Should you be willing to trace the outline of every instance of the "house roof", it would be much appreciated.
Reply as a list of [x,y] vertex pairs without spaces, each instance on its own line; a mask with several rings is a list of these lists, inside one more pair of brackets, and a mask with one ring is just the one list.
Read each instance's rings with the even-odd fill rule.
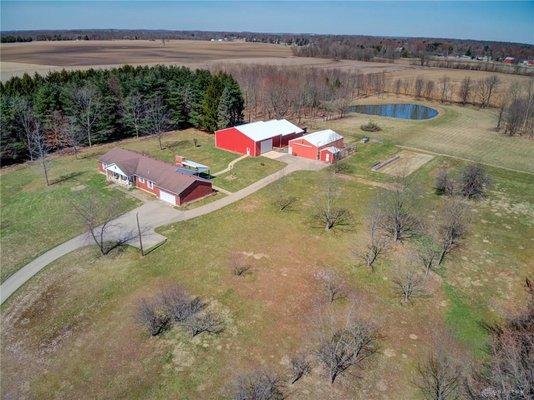
[[280,135],[285,136],[296,133],[303,133],[304,131],[299,127],[284,119],[279,120],[259,121],[237,126],[235,128],[248,137],[257,142]]
[[183,174],[178,172],[175,166],[132,151],[119,148],[114,148],[99,158],[99,160],[107,164],[116,164],[119,168],[130,176],[134,175],[153,181],[155,186],[178,195],[196,181],[209,182],[208,180],[193,176]]
[[336,132],[330,129],[325,129],[327,130],[322,130],[305,135],[300,138],[301,140],[305,140],[316,147],[320,147],[344,138]]

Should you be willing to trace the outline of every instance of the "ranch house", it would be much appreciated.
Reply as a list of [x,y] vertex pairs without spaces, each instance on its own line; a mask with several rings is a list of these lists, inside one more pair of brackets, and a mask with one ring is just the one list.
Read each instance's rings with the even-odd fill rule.
[[284,119],[281,120],[259,121],[219,130],[215,132],[215,146],[219,148],[242,154],[246,154],[252,156],[258,156],[271,150],[275,147],[282,147],[287,146],[289,141],[302,135],[306,131]]
[[297,156],[316,160],[320,160],[327,163],[332,163],[340,157],[342,149],[345,147],[343,136],[330,129],[317,131],[289,141],[288,153]]
[[180,173],[177,167],[159,160],[131,151],[119,148],[114,148],[99,158],[98,165],[99,171],[105,175],[109,181],[128,187],[134,187],[152,194],[164,201],[173,205],[181,205],[204,197],[213,193],[212,183],[208,180],[189,174]]

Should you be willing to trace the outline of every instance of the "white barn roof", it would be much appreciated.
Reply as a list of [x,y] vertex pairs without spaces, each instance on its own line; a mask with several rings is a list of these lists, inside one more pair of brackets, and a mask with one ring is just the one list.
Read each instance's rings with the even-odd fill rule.
[[303,131],[301,128],[284,119],[280,120],[260,121],[237,126],[235,128],[256,142],[271,138],[280,135],[285,136],[296,133],[302,133]]
[[320,147],[344,138],[336,132],[330,129],[326,129],[308,134],[301,137],[300,139],[302,139],[317,147]]

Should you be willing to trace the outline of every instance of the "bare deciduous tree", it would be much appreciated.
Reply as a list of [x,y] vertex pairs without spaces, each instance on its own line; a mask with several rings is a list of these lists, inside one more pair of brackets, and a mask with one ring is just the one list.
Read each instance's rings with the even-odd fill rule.
[[249,271],[251,267],[247,261],[246,257],[243,253],[231,253],[230,260],[230,265],[232,273],[236,276],[243,276]]
[[453,248],[457,246],[466,233],[470,222],[470,215],[468,206],[459,198],[451,198],[445,200],[440,210],[438,218],[438,226],[437,230],[438,234],[440,249],[440,254],[438,260],[438,264],[441,265],[444,261],[446,256]]
[[284,400],[283,389],[283,384],[278,375],[271,371],[267,370],[258,370],[250,373],[239,375],[234,381],[231,389],[230,390],[231,394],[230,397],[234,400]]
[[425,82],[424,81],[421,77],[417,77],[415,81],[414,88],[414,94],[416,98],[421,98],[422,96],[424,85]]
[[455,185],[454,181],[450,175],[448,168],[440,168],[436,176],[435,185],[437,193],[449,196],[454,195]]
[[417,377],[414,383],[421,391],[425,400],[456,400],[461,398],[460,385],[462,377],[460,368],[454,362],[451,357],[441,351],[439,352],[433,352],[428,355],[427,359],[417,365]]
[[492,75],[484,79],[478,81],[477,84],[478,95],[480,100],[480,104],[481,108],[488,107],[491,103],[491,98],[496,89],[500,83],[500,78],[496,75]]
[[527,309],[516,316],[507,319],[504,324],[486,326],[490,335],[488,350],[488,355],[485,359],[484,363],[470,374],[465,383],[467,398],[474,400],[522,400],[531,399],[534,392],[534,380],[532,379],[534,372],[534,289],[530,280],[526,278],[526,287],[529,298]]
[[290,358],[291,378],[291,384],[293,384],[305,375],[311,372],[311,364],[308,358],[307,353],[299,353]]
[[275,195],[273,202],[273,205],[280,211],[289,211],[294,203],[297,201],[297,197],[294,196],[289,193],[288,192],[285,187],[282,183],[279,183],[274,187]]
[[395,94],[398,95],[400,94],[403,81],[402,83],[402,80],[399,78],[395,80],[394,89]]
[[424,91],[424,97],[428,99],[431,99],[434,91],[434,87],[435,85],[433,80],[428,80],[427,82],[426,80]]
[[159,298],[162,305],[167,315],[171,318],[173,322],[180,324],[183,323],[193,316],[199,313],[206,307],[206,303],[199,297],[193,297],[182,287],[178,285],[173,285],[162,292]]
[[32,107],[25,98],[19,97],[18,96],[13,99],[13,107],[16,118],[19,122],[23,129],[25,137],[24,137],[30,158],[32,162],[34,157],[32,151],[31,137],[36,128],[38,121],[35,115]]
[[102,109],[102,102],[97,90],[91,86],[90,86],[72,88],[69,93],[70,101],[69,109],[70,115],[74,120],[79,129],[83,131],[88,142],[88,146],[92,146],[94,128],[101,117]]
[[76,124],[75,118],[69,116],[66,120],[65,128],[64,132],[67,140],[67,145],[73,148],[76,160],[78,157],[79,149],[83,142],[85,135],[84,131],[79,128]]
[[450,93],[450,79],[448,76],[444,76],[440,79],[441,89],[440,100],[443,104],[445,102],[449,99]]
[[342,279],[337,273],[330,269],[325,268],[316,273],[315,276],[316,279],[321,286],[328,298],[331,303],[338,299],[346,297],[347,293],[347,288]]
[[49,146],[46,140],[45,135],[40,123],[35,119],[33,130],[30,137],[30,144],[31,152],[36,160],[40,162],[43,172],[46,184],[48,187],[50,184],[48,175],[48,171],[49,165],[48,164]]
[[145,121],[146,113],[146,104],[142,97],[139,93],[135,92],[125,98],[122,105],[122,113],[124,118],[128,125],[134,128],[136,138],[139,138],[139,135]]
[[160,96],[157,96],[148,102],[146,109],[146,121],[149,131],[157,136],[160,150],[163,150],[162,138],[164,133],[168,128],[169,120],[169,112],[162,99]]
[[326,182],[316,203],[316,211],[315,215],[317,220],[319,220],[324,227],[325,231],[328,231],[337,226],[348,224],[351,218],[351,212],[346,208],[338,205],[340,192],[334,177],[330,177]]
[[463,196],[467,198],[479,198],[484,196],[486,190],[492,182],[483,165],[477,164],[470,164],[463,169],[461,173],[460,180],[461,186],[460,191]]
[[336,378],[347,371],[350,367],[358,367],[362,368],[367,359],[377,352],[377,335],[375,329],[366,322],[354,319],[349,316],[344,327],[338,328],[334,325],[327,327],[325,331],[321,335],[316,352],[317,358],[325,368],[332,384],[335,382]]
[[112,222],[115,216],[116,209],[118,208],[119,199],[115,196],[110,204],[104,204],[95,192],[87,196],[80,197],[71,201],[72,206],[75,213],[81,220],[90,234],[95,243],[99,248],[102,255],[106,255],[114,248],[131,238],[126,235],[122,238],[116,239],[110,242],[108,235],[113,228],[118,228]]
[[427,276],[431,270],[435,267],[439,259],[440,254],[440,250],[439,246],[431,236],[422,236],[417,242],[415,246],[415,256],[420,265],[422,266],[425,272],[425,276]]
[[382,223],[382,215],[379,209],[372,209],[367,220],[367,224],[369,236],[368,241],[364,250],[360,255],[367,267],[374,271],[374,264],[376,260],[386,249],[389,243],[387,239],[383,234],[380,228]]
[[223,322],[221,318],[212,312],[206,311],[201,313],[196,313],[191,316],[183,322],[184,325],[193,337],[199,334],[203,333],[207,333],[216,334],[222,332],[224,328]]
[[389,235],[393,241],[401,241],[412,236],[419,231],[420,223],[419,219],[415,210],[418,196],[417,191],[412,182],[405,178],[400,177],[392,190],[383,190],[377,199],[375,207],[379,211],[382,216],[380,220],[381,229]]
[[164,331],[169,326],[170,318],[168,314],[166,313],[164,308],[158,299],[150,300],[142,299],[138,305],[137,314],[137,318],[140,323],[146,326],[151,336],[156,336]]
[[410,268],[405,271],[398,274],[393,280],[393,282],[399,295],[401,296],[401,303],[406,304],[411,303],[414,298],[424,293],[423,288],[423,280],[422,276],[413,269]]
[[462,104],[465,105],[469,100],[471,95],[472,87],[472,82],[470,77],[465,77],[462,81],[459,91],[459,97]]

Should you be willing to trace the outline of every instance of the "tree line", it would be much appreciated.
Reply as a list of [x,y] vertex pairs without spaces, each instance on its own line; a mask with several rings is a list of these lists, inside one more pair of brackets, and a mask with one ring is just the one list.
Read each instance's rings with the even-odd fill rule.
[[358,70],[322,69],[307,68],[297,69],[263,65],[237,65],[227,64],[215,66],[215,70],[222,70],[232,75],[239,83],[242,90],[246,109],[245,116],[247,121],[263,118],[267,119],[276,118],[294,118],[300,123],[303,118],[320,116],[329,117],[342,117],[355,99],[369,95],[382,93],[385,89],[386,82],[385,73],[364,74]]
[[0,85],[1,136],[2,146],[0,159],[3,165],[41,158],[48,151],[71,147],[76,152],[78,147],[149,134],[157,134],[161,147],[161,135],[167,130],[194,127],[212,132],[217,129],[234,125],[242,120],[244,104],[240,88],[236,80],[227,73],[213,73],[207,70],[193,70],[183,67],[158,65],[151,67],[137,67],[127,66],[106,70],[68,71],[54,72],[44,76],[39,75],[15,77]]
[[379,57],[396,52],[402,57],[418,57],[418,54],[441,55],[489,56],[495,59],[503,58],[509,56],[519,59],[534,59],[534,46],[529,44],[462,39],[428,38],[409,38],[354,35],[301,34],[295,33],[268,33],[248,32],[159,30],[137,29],[132,30],[118,29],[80,29],[78,30],[44,30],[22,31],[5,31],[0,34],[0,40],[3,42],[29,40],[115,40],[119,39],[148,40],[176,39],[199,40],[244,40],[248,42],[255,42],[294,45],[297,53],[304,54],[318,50],[321,52],[313,57],[329,57],[329,46],[338,50],[342,48],[347,50],[347,58],[353,58],[370,54],[374,57]]

